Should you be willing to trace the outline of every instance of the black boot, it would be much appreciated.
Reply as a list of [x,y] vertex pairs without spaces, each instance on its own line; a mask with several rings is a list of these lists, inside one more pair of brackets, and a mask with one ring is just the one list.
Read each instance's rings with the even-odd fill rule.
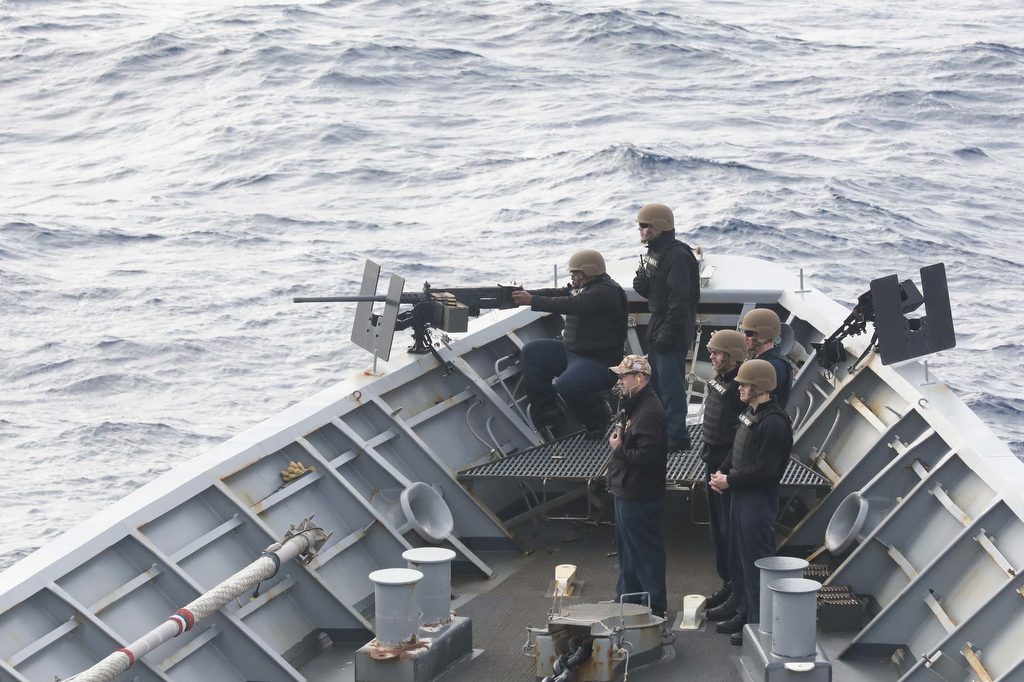
[[705,607],[707,609],[712,609],[726,602],[732,594],[731,585],[730,583],[726,582],[713,594],[711,596],[707,597]]
[[724,634],[732,634],[741,632],[746,621],[737,615],[731,619],[718,623],[715,628],[716,632]]
[[538,406],[530,405],[528,410],[530,418],[534,426],[539,429],[545,426],[552,426],[560,423],[563,418],[562,413],[555,402],[551,402]]
[[727,600],[717,607],[706,611],[705,615],[708,620],[715,621],[725,621],[731,619],[736,615],[735,600],[734,596],[730,595]]

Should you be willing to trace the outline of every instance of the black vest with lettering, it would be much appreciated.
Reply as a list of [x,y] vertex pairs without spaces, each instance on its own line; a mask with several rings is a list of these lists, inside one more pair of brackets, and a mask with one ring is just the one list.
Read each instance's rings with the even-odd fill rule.
[[[777,413],[784,417],[788,424],[789,418],[783,410],[774,402],[763,404],[756,412],[751,412],[749,409],[739,416],[739,423],[732,449],[732,466],[730,473],[746,468],[755,464],[757,460],[758,450],[758,444],[754,434],[758,423],[771,414]],[[785,469],[779,472],[780,479]],[[788,457],[785,463],[788,464]]]
[[737,401],[735,397],[738,392],[739,384],[734,380],[739,368],[735,368],[725,375],[719,375],[708,381],[708,392],[704,405],[703,428],[702,438],[705,443],[712,447],[728,447],[732,445],[737,429],[740,412],[736,408]]
[[784,365],[785,369],[786,382],[782,385],[777,386],[771,393],[775,397],[779,407],[785,409],[788,404],[792,383],[792,367],[789,362],[777,347],[772,348],[757,356],[757,359],[767,360],[774,366]]

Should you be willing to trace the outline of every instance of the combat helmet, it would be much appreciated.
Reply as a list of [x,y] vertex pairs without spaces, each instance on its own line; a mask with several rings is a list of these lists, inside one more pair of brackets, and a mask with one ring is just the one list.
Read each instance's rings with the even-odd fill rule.
[[742,362],[747,358],[748,352],[744,337],[741,333],[734,330],[725,329],[714,332],[711,336],[707,345],[707,349],[721,351],[727,353],[732,359],[738,363]]
[[757,308],[747,313],[744,317],[739,329],[754,332],[764,339],[773,340],[781,336],[781,324],[778,315],[772,310],[765,308]]
[[603,257],[597,250],[582,250],[573,254],[569,259],[568,268],[570,272],[575,270],[582,271],[587,277],[592,277],[606,273],[606,265]]
[[635,222],[648,224],[655,230],[659,232],[664,232],[674,230],[674,217],[670,208],[664,204],[656,203],[651,203],[644,206],[640,211]]
[[775,389],[777,385],[777,375],[774,366],[766,360],[754,359],[745,362],[740,366],[735,380],[741,384],[752,384],[762,391],[769,392]]

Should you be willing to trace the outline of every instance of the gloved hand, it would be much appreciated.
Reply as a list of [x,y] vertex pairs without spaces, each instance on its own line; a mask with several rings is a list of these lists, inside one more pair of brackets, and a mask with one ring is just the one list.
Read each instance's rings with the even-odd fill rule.
[[663,354],[669,353],[677,348],[677,338],[674,334],[663,332],[654,340],[653,346],[657,352]]
[[633,279],[632,285],[634,290],[641,296],[646,296],[650,287],[650,279],[644,274],[640,274],[639,272]]

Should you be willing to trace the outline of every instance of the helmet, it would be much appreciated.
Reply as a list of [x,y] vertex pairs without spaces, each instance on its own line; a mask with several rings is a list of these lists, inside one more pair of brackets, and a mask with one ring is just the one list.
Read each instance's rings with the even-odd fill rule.
[[644,206],[640,211],[635,222],[650,224],[653,229],[662,232],[670,231],[674,229],[674,217],[671,209],[662,204],[656,203],[652,203]]
[[707,345],[708,350],[724,351],[737,362],[742,362],[747,358],[748,352],[745,341],[744,336],[740,333],[734,330],[718,330],[712,334]]
[[735,380],[739,383],[744,384],[753,384],[760,390],[768,392],[774,390],[777,385],[777,376],[775,368],[767,360],[753,359],[745,362],[741,365]]
[[634,354],[625,356],[621,363],[617,366],[608,368],[613,372],[619,375],[637,372],[649,376],[652,374],[652,369],[646,357]]
[[586,275],[591,277],[606,273],[606,268],[604,259],[600,253],[594,250],[582,250],[573,254],[569,260],[568,269],[570,272],[576,270],[581,271]]
[[772,310],[765,308],[757,308],[747,313],[744,317],[740,325],[740,329],[754,332],[763,338],[773,340],[781,335],[781,324],[778,315]]

